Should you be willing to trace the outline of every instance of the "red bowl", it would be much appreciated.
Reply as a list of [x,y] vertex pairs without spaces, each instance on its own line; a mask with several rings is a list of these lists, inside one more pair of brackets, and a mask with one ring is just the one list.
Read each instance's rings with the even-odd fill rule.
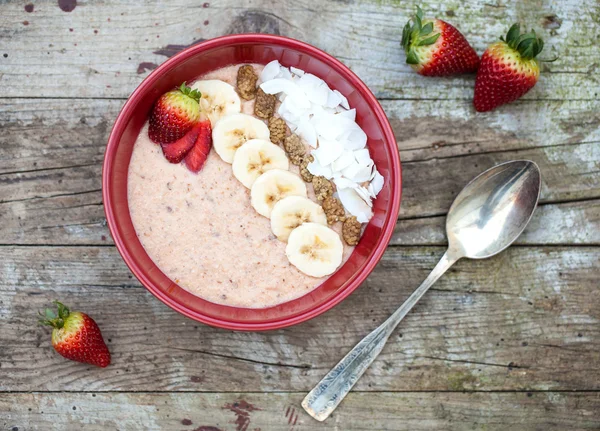
[[[173,309],[188,317],[206,324],[227,329],[256,331],[282,328],[308,320],[333,307],[349,295],[366,279],[382,256],[391,238],[399,210],[401,194],[401,171],[399,155],[393,131],[381,106],[366,85],[348,68],[330,55],[308,44],[280,36],[252,34],[220,37],[197,44],[172,57],[149,75],[132,94],[118,116],[108,140],[103,167],[103,200],[108,224],[118,250],[131,271],[150,292]],[[206,301],[188,292],[169,279],[152,261],[138,239],[129,212],[127,196],[127,174],[133,146],[153,104],[160,95],[185,81],[190,81],[205,73],[231,64],[248,63],[265,64],[275,59],[287,67],[294,66],[321,77],[333,88],[338,90],[347,97],[351,106],[357,110],[357,122],[367,134],[370,153],[385,181],[385,185],[374,203],[374,216],[366,227],[362,239],[347,262],[325,282],[305,296],[276,306],[262,309],[253,309],[225,306]]]

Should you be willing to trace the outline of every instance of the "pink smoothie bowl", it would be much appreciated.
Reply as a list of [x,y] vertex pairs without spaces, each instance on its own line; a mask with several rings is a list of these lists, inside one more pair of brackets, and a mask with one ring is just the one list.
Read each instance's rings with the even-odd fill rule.
[[[251,331],[271,330],[291,326],[315,317],[333,307],[351,294],[368,276],[381,258],[391,238],[399,211],[401,196],[401,167],[395,136],[383,109],[367,86],[345,65],[320,49],[299,41],[279,36],[256,34],[226,36],[205,41],[176,54],[152,72],[134,91],[117,117],[108,141],[103,166],[102,181],[104,207],[109,228],[117,248],[130,270],[151,293],[174,310],[194,320],[220,328]],[[136,235],[128,207],[127,186],[128,169],[135,141],[155,101],[164,93],[186,81],[192,81],[200,75],[228,65],[250,63],[266,64],[275,59],[288,68],[293,66],[314,74],[347,97],[351,107],[357,110],[357,122],[368,136],[368,147],[372,158],[385,181],[384,186],[373,204],[374,215],[366,227],[363,236],[348,261],[320,286],[300,298],[271,307],[259,309],[242,308],[222,305],[207,301],[186,291],[166,276],[149,257]]]

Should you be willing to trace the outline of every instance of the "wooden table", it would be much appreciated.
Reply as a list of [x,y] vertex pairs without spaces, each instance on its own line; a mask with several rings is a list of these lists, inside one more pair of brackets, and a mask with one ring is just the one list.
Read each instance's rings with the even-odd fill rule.
[[[0,1],[0,423],[2,430],[193,430],[197,431],[344,430],[557,430],[600,429],[600,31],[600,4],[594,0],[536,0],[513,2],[503,0],[425,1],[424,11],[457,24],[480,53],[517,19],[537,29],[547,42],[544,57],[559,56],[557,62],[544,64],[539,84],[520,101],[486,114],[476,114],[471,105],[474,77],[423,78],[410,71],[399,45],[402,27],[413,10],[412,2],[385,0],[257,0],[163,1],[91,0],[27,1]],[[392,243],[378,267],[361,288],[335,309],[305,324],[269,333],[242,333],[215,329],[184,318],[158,301],[135,280],[117,253],[106,226],[101,199],[101,162],[110,127],[127,97],[153,68],[186,46],[203,39],[238,32],[269,32],[301,39],[328,51],[354,69],[378,96],[394,127],[403,162],[404,190],[400,217]],[[445,249],[444,218],[453,197],[472,177],[498,162],[526,158],[540,165],[544,183],[540,207],[526,233],[507,252],[486,261],[461,261],[437,283],[403,323],[381,355],[332,417],[325,424],[314,421],[299,406],[304,395],[352,346],[397,307],[427,275]],[[100,324],[114,359],[106,370],[62,360],[51,348],[49,333],[36,325],[36,312],[57,298],[92,315]]]

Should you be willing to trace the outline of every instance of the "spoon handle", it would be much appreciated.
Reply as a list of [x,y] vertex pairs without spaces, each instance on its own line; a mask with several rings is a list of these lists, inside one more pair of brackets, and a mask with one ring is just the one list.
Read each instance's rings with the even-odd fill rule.
[[411,295],[386,321],[364,338],[331,370],[303,400],[302,407],[314,418],[320,421],[325,420],[335,409],[382,350],[391,334],[399,323],[440,276],[459,259],[451,256],[447,251],[436,266],[424,281]]

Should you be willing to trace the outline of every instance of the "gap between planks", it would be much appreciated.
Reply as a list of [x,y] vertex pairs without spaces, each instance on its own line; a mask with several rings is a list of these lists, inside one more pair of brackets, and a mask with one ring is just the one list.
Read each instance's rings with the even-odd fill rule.
[[[71,391],[12,391],[0,390],[0,394],[104,394],[175,394],[179,393],[192,394],[224,394],[233,393],[243,395],[285,394],[306,394],[307,391],[211,391],[185,390],[156,390],[152,391],[144,390],[121,390]],[[498,393],[519,394],[550,393],[569,394],[573,393],[582,394],[588,393],[592,394],[596,393],[600,393],[600,390],[588,389],[578,389],[574,390],[463,390],[459,391],[451,390],[404,390],[400,391],[390,390],[382,391],[374,390],[370,391],[360,390],[352,390],[351,393],[356,394],[432,394],[436,393],[449,394],[493,394]]]

